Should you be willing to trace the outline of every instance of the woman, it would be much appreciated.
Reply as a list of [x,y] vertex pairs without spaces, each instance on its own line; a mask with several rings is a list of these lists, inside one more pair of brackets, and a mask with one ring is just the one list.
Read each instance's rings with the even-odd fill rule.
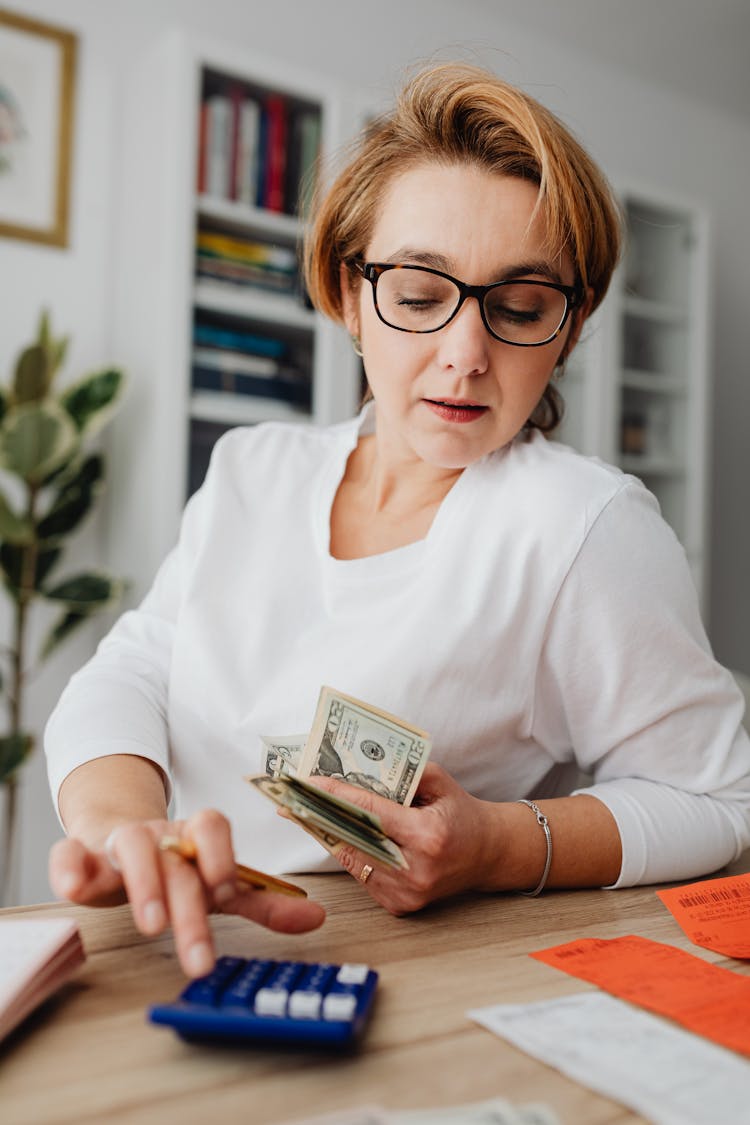
[[[346,326],[363,357],[372,399],[357,419],[325,430],[274,424],[230,432],[217,444],[203,489],[188,503],[179,540],[139,610],[124,614],[91,662],[72,679],[47,727],[50,780],[68,836],[51,852],[51,886],[76,902],[130,901],[140,929],[155,934],[171,921],[185,971],[205,973],[213,960],[206,910],[218,906],[278,928],[309,929],[323,918],[317,906],[235,888],[233,859],[278,872],[336,868],[320,846],[243,786],[242,775],[262,770],[262,733],[307,729],[323,682],[431,731],[434,749],[411,809],[328,778],[317,784],[376,812],[407,858],[408,871],[387,870],[348,846],[336,858],[388,910],[400,914],[456,892],[627,885],[696,876],[722,866],[750,844],[750,760],[739,692],[709,651],[683,552],[640,482],[546,439],[561,416],[556,380],[588,317],[604,297],[619,251],[618,211],[603,176],[558,120],[536,102],[482,70],[447,64],[421,73],[406,87],[393,114],[374,123],[316,211],[306,255],[309,290],[316,306]],[[198,868],[157,850],[163,832],[187,836],[198,849]],[[594,778],[590,788],[575,791],[581,770]],[[167,801],[174,796],[174,821],[167,825]]]

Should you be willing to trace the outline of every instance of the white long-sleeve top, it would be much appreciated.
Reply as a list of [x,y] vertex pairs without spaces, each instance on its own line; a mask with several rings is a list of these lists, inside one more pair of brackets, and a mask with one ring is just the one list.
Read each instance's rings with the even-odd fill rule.
[[139,609],[124,613],[88,664],[72,678],[48,724],[45,741],[52,794],[73,769],[92,758],[119,753],[137,754],[157,763],[172,785],[175,817],[216,806],[230,818],[238,859],[276,873],[337,867],[321,847],[242,780],[265,767],[261,735],[291,735],[309,730],[323,683],[372,703],[432,733],[433,755],[470,793],[495,801],[561,796],[573,792],[581,770],[594,779],[589,791],[610,808],[621,834],[623,857],[618,886],[691,877],[718,869],[750,845],[750,742],[741,725],[744,703],[731,675],[712,657],[683,550],[648,492],[635,478],[537,435],[512,443],[467,468],[446,496],[425,539],[381,555],[344,561],[329,552],[330,511],[350,453],[373,419],[369,410],[357,419],[326,429],[272,423],[228,432],[216,445],[204,485],[186,506],[179,539]]

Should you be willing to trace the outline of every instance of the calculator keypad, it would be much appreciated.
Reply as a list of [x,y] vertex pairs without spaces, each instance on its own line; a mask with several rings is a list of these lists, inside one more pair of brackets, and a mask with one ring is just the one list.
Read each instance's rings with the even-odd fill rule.
[[361,1034],[373,1002],[378,976],[365,964],[336,964],[221,957],[209,975],[190,982],[174,1004],[155,1006],[148,1012],[151,1021],[170,1025],[186,1038],[308,1043],[351,1042]]

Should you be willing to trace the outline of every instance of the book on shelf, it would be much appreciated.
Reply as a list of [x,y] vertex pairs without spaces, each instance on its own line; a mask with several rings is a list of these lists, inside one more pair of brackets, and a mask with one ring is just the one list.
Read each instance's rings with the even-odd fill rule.
[[280,360],[264,356],[245,353],[214,347],[194,347],[192,355],[192,361],[194,365],[206,367],[221,371],[242,373],[270,378],[284,372],[285,366]]
[[259,288],[293,297],[298,291],[297,277],[260,265],[239,263],[208,255],[198,254],[196,260],[196,278],[224,283],[233,286],[243,286]]
[[62,985],[85,960],[85,953],[76,921],[69,917],[31,918],[12,918],[0,920],[0,1042],[27,1016]]
[[200,230],[197,237],[197,249],[239,261],[248,261],[288,271],[295,271],[297,267],[297,258],[296,251],[289,247],[237,235],[228,235],[212,231]]
[[267,118],[267,130],[265,140],[265,151],[263,197],[262,206],[271,211],[280,212],[284,211],[286,205],[285,192],[285,176],[287,133],[287,99],[280,95],[270,93],[265,100],[265,111]]
[[201,229],[198,233],[196,243],[196,276],[241,285],[259,286],[273,291],[293,295],[299,291],[299,283],[296,251],[289,247]]
[[295,115],[293,123],[293,136],[289,148],[289,166],[287,184],[288,211],[304,215],[308,212],[315,188],[317,165],[319,155],[321,135],[321,119],[319,111],[305,110]]
[[227,95],[215,94],[207,99],[207,115],[205,131],[205,181],[207,194],[219,198],[227,199],[230,195],[230,175],[232,152],[233,126],[233,114],[232,101]]
[[254,205],[256,200],[256,187],[258,175],[259,154],[260,106],[256,98],[245,95],[238,108],[237,141],[234,187],[234,198],[240,202],[249,205]]
[[191,397],[190,412],[192,420],[222,424],[228,428],[258,424],[267,421],[281,421],[310,422],[311,415],[309,410],[294,403],[280,399],[256,395],[231,394],[223,391],[216,392],[212,391],[194,390]]
[[320,109],[297,102],[285,94],[270,90],[262,93],[231,78],[217,84],[215,77],[201,99],[199,111],[197,182],[198,192],[223,199],[231,200],[281,213],[296,214],[309,200],[320,147],[321,119]]
[[193,340],[195,344],[210,346],[246,353],[280,359],[288,357],[288,346],[282,339],[208,324],[196,323],[193,328]]
[[254,396],[291,403],[304,408],[309,408],[311,404],[311,385],[299,372],[279,374],[270,377],[251,374],[239,371],[223,370],[194,363],[192,370],[192,388],[197,391],[214,391],[229,394]]
[[207,159],[208,137],[208,123],[209,113],[207,100],[203,100],[199,107],[198,130],[198,154],[196,188],[199,193],[207,194]]

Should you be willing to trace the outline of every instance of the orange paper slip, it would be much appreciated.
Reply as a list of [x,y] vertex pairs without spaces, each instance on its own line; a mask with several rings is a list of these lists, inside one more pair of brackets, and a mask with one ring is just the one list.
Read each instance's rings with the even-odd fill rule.
[[719,878],[655,892],[693,943],[740,960],[750,958],[750,874]]
[[529,954],[534,958],[580,979],[586,980],[607,992],[669,1018],[691,1031],[733,1050],[750,1056],[750,978],[709,963],[694,955],[668,945],[633,935],[612,939],[582,939]]

